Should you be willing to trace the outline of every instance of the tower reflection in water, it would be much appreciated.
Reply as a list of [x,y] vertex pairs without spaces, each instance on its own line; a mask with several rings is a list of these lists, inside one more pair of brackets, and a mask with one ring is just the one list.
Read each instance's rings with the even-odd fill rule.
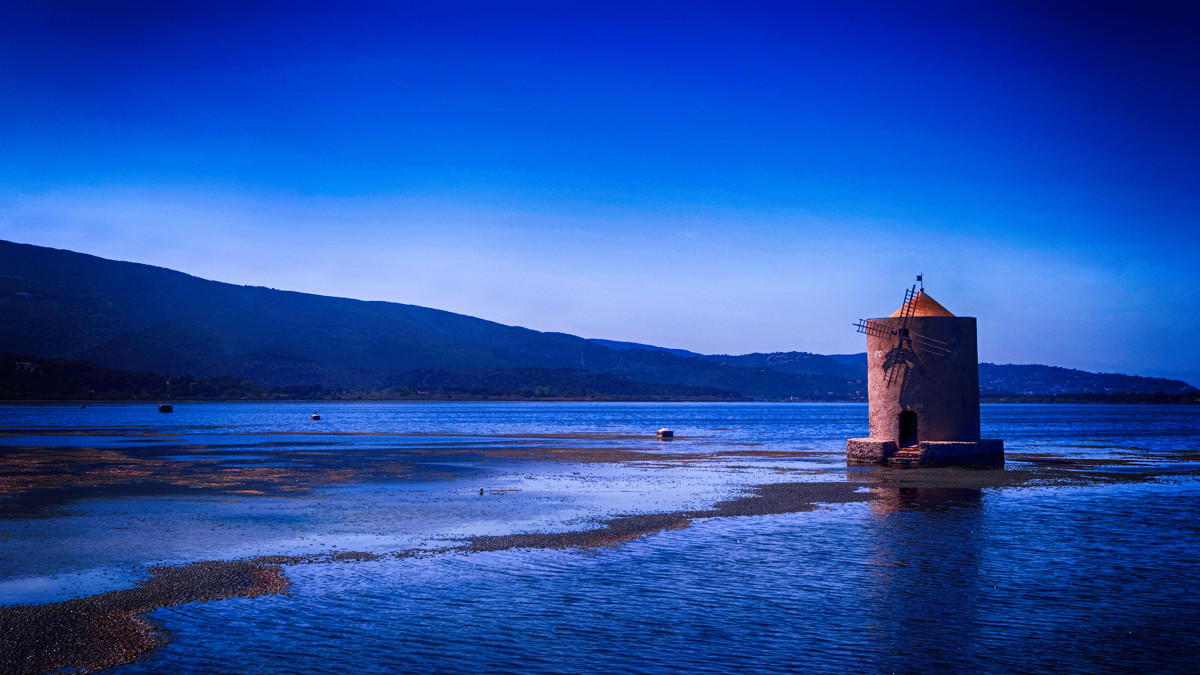
[[864,625],[868,640],[884,647],[870,657],[882,660],[872,669],[878,672],[926,672],[951,668],[986,669],[982,615],[986,614],[987,585],[980,572],[982,561],[981,530],[985,524],[984,496],[981,489],[965,488],[896,487],[875,485],[870,487],[874,497],[864,543],[867,553],[868,582],[863,590]]

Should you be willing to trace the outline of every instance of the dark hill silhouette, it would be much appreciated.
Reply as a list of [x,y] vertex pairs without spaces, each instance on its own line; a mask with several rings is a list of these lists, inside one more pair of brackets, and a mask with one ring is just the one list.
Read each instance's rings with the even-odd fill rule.
[[407,371],[396,376],[397,384],[381,391],[363,392],[333,391],[317,385],[288,385],[265,389],[252,382],[227,375],[199,380],[191,376],[169,376],[148,372],[132,372],[102,367],[86,362],[0,353],[0,400],[274,400],[303,398],[428,400],[445,399],[524,399],[565,398],[607,400],[705,400],[734,401],[743,399],[736,392],[711,388],[646,383],[615,375],[560,369],[477,369],[466,371],[443,371],[423,370]]
[[866,354],[863,354],[859,364],[853,366],[844,364],[830,357],[818,354],[792,351],[792,352],[758,353],[739,355],[711,355],[703,358],[725,364],[753,368],[767,368],[786,373],[830,376],[849,379],[866,379]]
[[399,374],[419,370],[455,371],[524,369],[573,370],[613,374],[645,382],[731,390],[752,398],[854,399],[865,388],[855,379],[751,369],[653,351],[612,349],[585,339],[561,333],[545,333],[424,307],[386,302],[369,302],[215,282],[148,265],[113,261],[74,252],[0,241],[0,351],[42,357],[87,361],[107,368],[206,377],[235,376],[266,386],[314,383],[333,388],[383,389],[394,385]]
[[663,352],[682,357],[708,359],[707,355],[682,349],[677,349],[661,347],[640,343],[592,338],[590,341],[610,348],[622,351],[632,350],[653,351]]
[[[724,398],[731,393],[755,399],[864,400],[866,354],[823,355],[798,352],[709,355],[636,343],[586,339],[561,333],[535,331],[434,309],[388,302],[371,302],[220,283],[149,265],[114,261],[74,252],[0,241],[0,352],[89,362],[108,369],[200,378],[238,378],[262,387],[302,386],[335,389],[382,390],[402,386],[415,375],[441,386],[497,391],[548,388],[559,391],[580,389],[600,394],[670,396],[669,391]],[[1177,380],[1085,372],[1054,367],[980,364],[981,391],[985,394],[1054,395],[1081,393],[1189,393],[1196,389]],[[568,375],[564,372],[610,374],[613,378]],[[654,389],[645,383],[698,389]]]
[[707,355],[686,350],[661,347],[639,343],[608,340],[594,338],[590,341],[619,350],[636,350],[667,353],[680,356],[747,368],[761,369],[765,368],[786,373],[809,375],[823,375],[846,379],[866,379],[866,354],[853,355],[854,360],[852,364],[841,361],[834,357],[799,351],[732,355],[723,354]]
[[[1139,395],[1165,394],[1176,397],[1200,392],[1188,383],[1178,380],[1110,373],[1096,373],[1053,366],[980,363],[979,370],[981,395],[992,398],[1029,396],[1040,397],[1081,394],[1103,396],[1130,394]],[[693,358],[749,368],[765,368],[794,374],[825,375],[864,381],[867,376],[867,353],[830,355],[796,352],[755,353],[740,355],[707,355],[628,342],[613,342],[623,349],[689,354]]]
[[1197,389],[1184,381],[1109,373],[1095,373],[1052,366],[1030,364],[1026,365],[981,363],[979,367],[981,394],[987,396],[1014,395],[1033,395],[1040,396],[1068,394],[1189,394],[1196,393]]

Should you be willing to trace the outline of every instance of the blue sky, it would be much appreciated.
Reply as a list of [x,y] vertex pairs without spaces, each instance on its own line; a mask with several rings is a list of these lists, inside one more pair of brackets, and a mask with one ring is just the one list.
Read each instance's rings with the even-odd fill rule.
[[1189,4],[1076,2],[789,3],[319,3],[38,2],[0,6],[0,238],[155,264],[222,281],[430,306],[532,328],[715,352],[777,351],[856,352],[864,347],[850,323],[894,310],[915,273],[925,273],[929,292],[953,312],[979,317],[981,359],[1183,378],[1200,385],[1200,367],[1189,353],[1200,319],[1197,216],[1200,212],[1200,12]]

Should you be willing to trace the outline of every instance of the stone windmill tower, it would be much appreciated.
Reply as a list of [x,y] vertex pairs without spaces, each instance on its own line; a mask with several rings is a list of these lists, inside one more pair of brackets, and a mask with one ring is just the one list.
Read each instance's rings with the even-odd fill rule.
[[976,324],[975,317],[956,317],[914,284],[906,293],[903,306],[889,317],[861,320],[857,330],[867,335],[868,383],[870,437],[847,440],[847,461],[853,463],[880,463],[902,465],[949,464],[1003,464],[1003,441],[981,439]]

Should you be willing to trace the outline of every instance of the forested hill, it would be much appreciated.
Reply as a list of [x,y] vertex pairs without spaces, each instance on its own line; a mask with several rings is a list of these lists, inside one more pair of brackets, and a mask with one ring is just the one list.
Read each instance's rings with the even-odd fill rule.
[[395,303],[361,301],[214,282],[158,267],[109,260],[73,252],[0,241],[0,352],[84,361],[108,368],[210,378],[229,375],[265,386],[316,384],[326,387],[380,390],[404,384],[400,381],[415,371],[469,372],[478,370],[561,369],[618,375],[642,382],[728,390],[757,399],[854,400],[866,392],[856,379],[750,369],[660,352],[614,349],[572,335],[534,331],[434,309]]
[[[1109,395],[1122,394],[1153,394],[1162,393],[1170,395],[1198,393],[1197,389],[1184,381],[1111,373],[1096,373],[1053,366],[980,363],[979,370],[981,394],[986,397],[1011,396],[1054,396],[1068,394]],[[705,355],[686,352],[699,359],[750,368],[764,368],[797,374],[824,375],[863,380],[867,377],[867,354],[823,355],[804,352],[755,353],[739,355]],[[625,349],[662,350],[661,348],[633,343],[613,343]]]
[[1183,381],[1110,373],[1095,373],[1058,367],[1032,364],[1027,365],[982,363],[979,367],[981,393],[986,396],[1009,395],[1013,394],[1047,396],[1067,394],[1184,394],[1197,392],[1196,388]]
[[[636,343],[586,339],[562,333],[540,332],[429,308],[389,302],[370,302],[222,283],[148,265],[113,261],[74,252],[0,241],[0,351],[32,358],[73,360],[116,370],[195,379],[232,378],[264,388],[297,387],[319,390],[379,391],[409,388],[417,379],[431,386],[493,392],[586,391],[596,395],[821,400],[865,400],[865,354],[823,356],[802,351],[715,356]],[[1122,375],[1086,373],[1051,366],[980,365],[981,391],[985,394],[1049,395],[1079,393],[1183,393],[1197,391],[1184,382]]]

